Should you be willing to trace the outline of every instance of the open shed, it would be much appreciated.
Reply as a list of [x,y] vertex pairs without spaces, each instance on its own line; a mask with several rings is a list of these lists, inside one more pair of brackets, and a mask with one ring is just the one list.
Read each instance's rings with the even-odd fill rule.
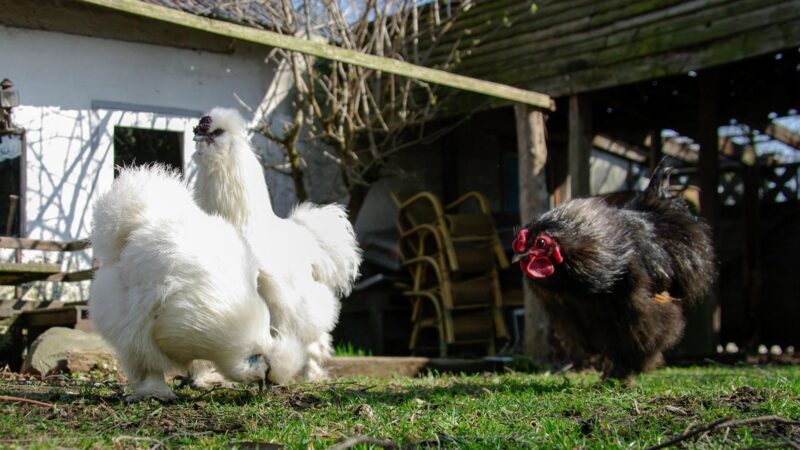
[[[500,189],[492,202],[498,213],[516,213],[513,196],[503,189],[516,174],[513,164],[519,164],[519,176],[547,184],[546,196],[542,190],[519,191],[522,217],[574,197],[598,193],[598,176],[612,172],[593,170],[608,159],[628,174],[616,189],[633,189],[639,171],[644,173],[665,154],[680,168],[678,182],[699,188],[699,209],[714,228],[721,277],[717,294],[691,315],[686,341],[692,353],[711,354],[718,343],[798,345],[800,337],[794,324],[800,313],[792,256],[798,251],[798,138],[797,113],[800,101],[800,5],[794,0],[697,1],[679,0],[647,1],[499,1],[477,3],[455,26],[450,38],[464,41],[456,62],[447,68],[455,72],[543,92],[556,99],[558,108],[547,120],[547,164],[542,174],[537,173],[540,161],[530,159],[520,133],[524,108],[517,107],[517,126],[507,102],[479,102],[463,95],[449,106],[453,115],[475,115],[450,138],[462,144],[458,151],[477,152],[496,164]],[[475,164],[481,167],[460,169],[455,179],[443,176],[443,192],[455,183],[474,183],[489,165]],[[526,299],[528,328],[536,330],[535,299]],[[544,340],[529,332],[529,349],[535,353]],[[512,159],[514,137],[518,137],[519,158]]]

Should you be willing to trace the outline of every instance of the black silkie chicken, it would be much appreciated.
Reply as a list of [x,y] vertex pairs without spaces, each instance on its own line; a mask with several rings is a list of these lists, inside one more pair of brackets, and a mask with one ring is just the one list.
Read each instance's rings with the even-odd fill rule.
[[611,205],[601,197],[575,199],[546,213],[520,230],[513,244],[515,256],[531,287],[541,299],[557,336],[563,340],[569,352],[598,355],[604,358],[603,379],[614,378],[630,384],[637,374],[655,367],[663,361],[662,352],[678,343],[684,328],[683,308],[702,299],[709,292],[716,275],[713,247],[709,228],[703,220],[691,214],[685,202],[668,194],[663,186],[665,171],[660,163],[647,188],[621,207]]

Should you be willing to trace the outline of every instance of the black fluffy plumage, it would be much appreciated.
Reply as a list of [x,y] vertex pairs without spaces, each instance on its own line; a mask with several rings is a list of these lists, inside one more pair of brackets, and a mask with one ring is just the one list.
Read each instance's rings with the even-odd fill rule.
[[683,307],[703,299],[708,294],[716,275],[714,252],[709,228],[703,220],[691,214],[685,202],[669,195],[663,187],[664,170],[658,168],[647,188],[621,207],[611,205],[599,197],[573,200],[540,216],[537,220],[523,227],[514,243],[515,260],[519,260],[531,286],[541,299],[555,332],[572,354],[601,355],[606,361],[602,376],[630,382],[639,373],[654,367],[662,361],[662,352],[678,343],[684,328]]

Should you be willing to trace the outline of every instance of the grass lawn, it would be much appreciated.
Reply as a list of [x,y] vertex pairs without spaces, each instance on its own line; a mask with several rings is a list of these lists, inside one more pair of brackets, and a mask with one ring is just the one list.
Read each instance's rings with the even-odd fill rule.
[[[0,447],[49,448],[173,448],[187,445],[199,447],[279,448],[272,443],[291,448],[352,448],[355,437],[366,436],[355,448],[438,446],[452,448],[644,448],[664,442],[689,430],[727,418],[734,420],[773,415],[800,420],[800,367],[715,367],[665,368],[640,377],[634,388],[598,384],[597,373],[554,375],[514,373],[471,376],[430,376],[413,379],[380,380],[365,378],[346,379],[324,384],[272,388],[260,395],[255,390],[220,390],[207,393],[181,389],[179,402],[164,405],[154,401],[125,405],[119,384],[65,380],[25,381],[7,375],[0,383],[0,394],[48,402],[52,407],[0,400]],[[800,426],[769,421],[729,427],[718,427],[685,440],[680,445],[692,448],[799,448]]]

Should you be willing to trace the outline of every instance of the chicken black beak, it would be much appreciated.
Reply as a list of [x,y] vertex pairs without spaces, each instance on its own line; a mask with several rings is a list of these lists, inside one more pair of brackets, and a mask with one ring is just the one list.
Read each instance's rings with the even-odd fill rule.
[[207,137],[206,135],[200,134],[195,134],[193,138],[194,141],[197,142],[204,141]]
[[512,258],[511,263],[516,263],[523,260],[527,259],[530,256],[526,253],[521,253],[523,254],[514,254],[514,256]]

